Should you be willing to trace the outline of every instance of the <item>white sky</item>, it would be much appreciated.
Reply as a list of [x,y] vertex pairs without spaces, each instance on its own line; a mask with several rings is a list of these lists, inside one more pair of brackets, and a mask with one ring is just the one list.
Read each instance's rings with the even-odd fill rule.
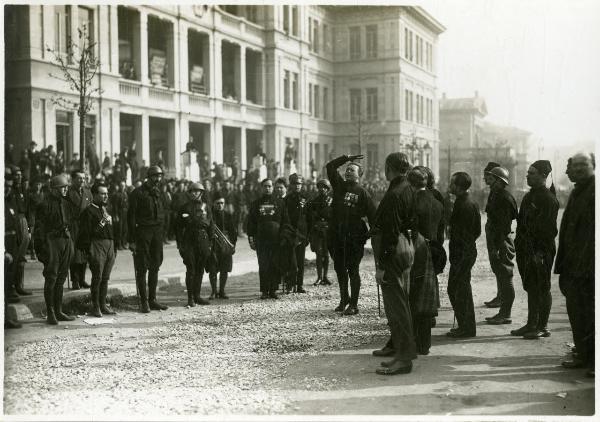
[[486,101],[488,112],[487,120],[500,124],[513,125],[533,132],[534,138],[542,138],[547,149],[582,142],[600,142],[600,1],[594,0],[451,0],[423,0],[418,2],[448,29],[439,38],[438,63],[438,87],[440,97],[444,91],[450,97],[470,97],[477,90]]

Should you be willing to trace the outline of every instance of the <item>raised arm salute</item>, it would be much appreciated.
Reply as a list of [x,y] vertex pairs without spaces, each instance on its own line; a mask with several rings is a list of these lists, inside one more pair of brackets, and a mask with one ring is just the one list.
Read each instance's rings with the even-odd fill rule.
[[[329,250],[334,262],[334,266],[338,279],[340,291],[340,302],[335,311],[342,312],[346,315],[354,315],[358,313],[357,307],[361,282],[359,274],[359,265],[364,253],[364,245],[368,237],[368,230],[363,218],[367,217],[370,226],[374,221],[375,207],[371,198],[365,189],[358,184],[363,172],[361,166],[352,160],[363,159],[362,155],[347,156],[343,155],[329,162],[326,167],[328,178],[332,186],[333,195],[332,208],[332,217],[329,232]],[[338,172],[338,168],[348,162],[343,179]],[[351,297],[348,291],[348,281],[350,281]]]

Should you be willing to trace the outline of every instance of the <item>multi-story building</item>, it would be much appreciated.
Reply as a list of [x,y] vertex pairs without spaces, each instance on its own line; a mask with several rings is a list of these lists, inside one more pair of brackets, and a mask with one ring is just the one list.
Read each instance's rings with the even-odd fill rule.
[[451,174],[457,171],[465,171],[471,175],[474,189],[481,189],[485,187],[482,171],[488,161],[496,161],[510,171],[510,189],[521,189],[526,186],[525,177],[528,166],[528,159],[529,141],[531,133],[521,129],[496,125],[484,120],[487,115],[487,107],[485,101],[476,91],[474,97],[464,98],[448,98],[443,94],[440,104],[440,170],[442,185],[446,186]]
[[436,92],[437,37],[445,28],[420,7],[251,5],[213,6],[17,5],[5,7],[6,82],[5,87],[6,142],[13,143],[18,151],[34,139],[41,147],[52,144],[68,157],[79,150],[79,116],[72,110],[62,108],[54,101],[56,97],[78,99],[67,85],[49,76],[57,71],[52,52],[68,57],[67,47],[84,23],[89,29],[101,67],[93,83],[102,90],[85,121],[85,137],[98,156],[120,152],[125,146],[135,150],[139,160],[151,165],[160,150],[171,175],[183,175],[182,153],[189,142],[215,162],[230,162],[238,156],[243,170],[252,166],[252,157],[261,152],[283,164],[286,156],[295,158],[298,170],[306,174],[312,159],[316,168],[321,168],[332,153],[364,152],[370,165],[381,164],[387,152],[406,150],[416,162],[431,166],[437,174],[438,128]]

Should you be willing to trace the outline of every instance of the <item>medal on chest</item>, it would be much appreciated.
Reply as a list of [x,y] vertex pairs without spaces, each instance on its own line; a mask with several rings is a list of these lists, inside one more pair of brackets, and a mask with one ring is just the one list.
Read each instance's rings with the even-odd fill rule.
[[259,207],[259,214],[262,216],[272,216],[275,214],[276,208],[274,204],[261,204]]
[[355,194],[350,192],[346,192],[344,196],[343,202],[346,207],[348,207],[353,208],[357,206],[359,198],[358,194]]

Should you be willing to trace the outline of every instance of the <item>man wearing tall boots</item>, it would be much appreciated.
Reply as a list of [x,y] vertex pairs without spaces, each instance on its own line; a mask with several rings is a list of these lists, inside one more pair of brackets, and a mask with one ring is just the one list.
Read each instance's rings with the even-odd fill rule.
[[562,218],[559,235],[558,249],[555,265],[555,273],[559,274],[559,286],[566,299],[567,311],[571,325],[576,352],[572,360],[563,361],[562,366],[568,368],[587,367],[588,376],[595,376],[595,311],[594,307],[595,291],[594,281],[595,267],[595,156],[587,153],[578,153],[569,159],[567,175],[571,181],[575,183],[575,187],[570,196]]
[[331,216],[331,207],[332,203],[331,190],[331,183],[326,179],[322,179],[317,182],[318,195],[309,202],[307,216],[309,238],[311,250],[315,253],[316,257],[317,279],[314,285],[332,285],[328,278],[329,254],[327,244],[329,227]]
[[304,269],[304,263],[307,240],[307,210],[308,198],[303,190],[304,180],[301,175],[295,173],[289,176],[289,192],[284,199],[286,205],[288,217],[294,233],[290,252],[291,256],[291,261],[296,265],[291,265],[292,270],[288,272],[288,277],[287,284],[288,288],[292,286],[296,293],[306,293],[303,287]]
[[[147,313],[151,310],[167,310],[167,306],[156,301],[156,293],[158,281],[158,272],[163,260],[163,228],[165,220],[165,211],[161,197],[160,186],[163,176],[163,170],[158,166],[151,166],[147,172],[147,180],[130,194],[128,211],[127,215],[128,239],[129,247],[133,254],[136,277],[136,281],[141,303],[140,309],[142,313]],[[148,281],[146,286],[146,274]]]
[[[497,167],[500,167],[500,164],[493,162],[489,162],[484,169],[484,182],[490,189],[485,209],[486,214],[490,208],[490,203],[494,203],[493,202],[494,191],[491,186],[497,179],[491,174],[491,170]],[[496,278],[497,285],[497,289],[496,294],[493,299],[484,302],[484,305],[489,308],[496,308],[500,307],[501,288],[500,283],[498,278]],[[494,260],[493,254],[496,249],[490,244],[490,240],[486,237],[486,244],[488,252],[488,256],[490,261]]]
[[414,256],[413,254],[410,231],[415,229],[413,214],[413,202],[414,190],[407,181],[406,174],[410,167],[406,154],[397,152],[387,156],[385,164],[385,175],[390,184],[377,210],[373,231],[372,243],[375,256],[376,270],[376,282],[381,285],[385,311],[391,333],[391,339],[389,343],[393,343],[393,359],[382,363],[383,368],[377,369],[376,373],[383,375],[392,375],[409,373],[412,369],[412,361],[417,358],[410,304],[409,305],[410,274]]
[[81,213],[79,232],[77,242],[78,247],[85,252],[88,257],[90,269],[92,273],[91,285],[92,315],[98,317],[115,313],[107,306],[106,299],[108,287],[108,282],[116,257],[113,228],[113,217],[107,212],[108,198],[108,189],[106,185],[100,183],[92,186],[91,191],[93,198],[93,203]]
[[467,338],[476,336],[476,330],[474,308],[471,285],[471,271],[477,256],[476,240],[481,234],[481,218],[478,205],[470,198],[469,189],[472,183],[469,174],[462,172],[453,173],[450,181],[449,192],[456,196],[450,221],[449,254],[450,270],[448,280],[447,292],[458,324],[458,328],[452,329],[447,333],[447,337],[458,338]]
[[48,324],[55,325],[60,321],[73,321],[75,318],[62,312],[63,287],[67,277],[74,249],[70,231],[70,207],[67,198],[68,182],[65,176],[59,175],[52,178],[50,184],[50,193],[44,202],[39,205],[36,214],[36,221],[34,234],[36,253],[40,261],[44,266],[43,274],[44,278],[44,297],[46,305]]
[[[27,217],[28,209],[27,205],[28,199],[23,191],[23,181],[21,169],[17,166],[11,166],[13,178],[12,197],[15,207],[18,228],[17,233],[19,243],[29,243],[30,237]],[[24,253],[16,258],[14,273],[14,290],[19,296],[31,295],[32,292],[24,288],[24,272],[26,260]]]
[[523,198],[518,216],[515,243],[517,265],[528,300],[528,311],[527,322],[523,327],[511,331],[511,335],[522,336],[526,339],[535,339],[551,336],[547,326],[552,303],[551,288],[551,274],[554,257],[556,252],[555,239],[558,233],[557,226],[557,216],[559,208],[559,203],[553,190],[553,185],[550,190],[546,186],[547,177],[552,170],[549,160],[538,160],[529,167],[526,178],[531,189]]
[[[17,233],[18,228],[17,215],[17,210],[12,195],[12,189],[13,177],[10,167],[6,167],[4,183],[5,187],[4,192],[5,196],[4,201],[5,242],[4,261],[4,315],[5,319],[4,324],[5,329],[21,328],[21,324],[8,316],[8,303],[15,303],[20,301],[14,292],[15,269],[16,259],[19,254],[19,247]],[[11,296],[12,300],[8,301]]]
[[283,242],[282,235],[283,230],[289,230],[289,221],[284,201],[273,194],[273,182],[269,179],[264,179],[261,184],[263,195],[251,204],[248,216],[247,227],[248,240],[251,248],[256,251],[258,260],[261,299],[278,299],[276,291],[281,276],[279,251]]
[[176,222],[176,240],[178,249],[186,268],[186,286],[188,298],[188,306],[193,307],[197,304],[206,305],[210,303],[200,296],[202,282],[204,271],[208,272],[211,258],[214,230],[210,207],[203,199],[205,192],[204,187],[199,183],[193,183],[188,186],[189,200],[179,207]]
[[[233,254],[225,251],[219,243],[215,241],[212,254],[213,260],[210,266],[209,275],[212,292],[209,299],[219,298],[224,300],[229,298],[225,291],[228,274],[232,269]],[[234,214],[226,210],[226,204],[225,199],[221,194],[217,194],[214,198],[212,213],[214,224],[226,237],[235,249],[238,236],[237,228],[238,224]],[[217,291],[217,279],[218,277],[219,287]],[[233,253],[236,253],[234,248]]]
[[515,199],[507,190],[509,174],[508,170],[502,167],[494,167],[489,173],[494,179],[490,185],[491,191],[486,208],[487,220],[485,227],[487,247],[491,268],[500,287],[500,309],[496,315],[486,318],[488,324],[496,325],[512,323],[511,312],[515,294],[512,280],[513,276],[515,249],[513,240],[511,236],[511,222],[517,218],[518,210]]
[[[366,217],[372,226],[375,215],[375,207],[369,193],[359,183],[363,170],[361,166],[353,160],[364,159],[363,155],[344,155],[331,160],[326,166],[328,178],[332,187],[332,217],[329,232],[329,250],[334,262],[334,268],[337,275],[340,291],[340,302],[334,311],[341,312],[345,315],[354,315],[358,313],[358,301],[361,282],[359,272],[359,266],[364,253],[364,245],[368,237],[368,230],[363,218]],[[338,168],[348,162],[343,179],[338,172]],[[348,291],[348,284],[350,280],[351,296]]]
[[[71,185],[68,191],[67,198],[70,204],[71,223],[70,228],[73,241],[77,241],[81,214],[92,202],[92,195],[89,189],[85,184],[85,174],[79,170],[71,172]],[[85,281],[85,276],[87,264],[87,258],[86,253],[75,246],[74,253],[70,267],[70,272],[73,291],[78,289],[91,287]]]

